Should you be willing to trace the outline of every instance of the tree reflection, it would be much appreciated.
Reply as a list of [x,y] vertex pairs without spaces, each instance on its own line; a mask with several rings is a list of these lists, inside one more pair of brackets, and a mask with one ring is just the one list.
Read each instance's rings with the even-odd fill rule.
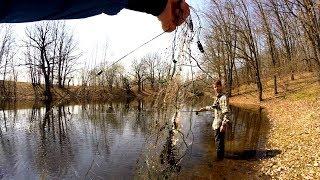
[[[170,178],[176,175],[180,172],[181,168],[181,161],[185,155],[185,151],[186,149],[184,141],[182,139],[184,135],[182,134],[181,123],[180,121],[182,117],[181,117],[179,111],[172,115],[169,111],[159,114],[159,111],[153,113],[159,122],[163,122],[160,124],[156,124],[155,128],[158,127],[156,134],[151,134],[146,145],[146,148],[139,162],[137,169],[137,175],[139,175],[139,178],[144,178],[148,177],[149,179],[160,178]],[[172,117],[170,120],[168,117]],[[160,119],[164,117],[166,119]]]
[[[40,140],[37,145],[36,150],[36,155],[35,157],[36,165],[39,174],[44,174],[53,177],[59,177],[67,174],[71,165],[70,165],[74,160],[74,156],[73,147],[69,136],[67,119],[68,117],[64,106],[52,107],[52,103],[46,103],[45,106],[45,111],[42,116],[43,120],[39,119],[40,125]],[[37,113],[31,113],[33,115]],[[32,119],[36,119],[33,116]]]
[[[172,119],[169,127],[167,130],[168,134],[164,146],[163,144],[163,149],[160,155],[160,160],[161,164],[167,166],[162,172],[162,177],[163,175],[166,179],[167,178],[180,172],[182,166],[180,164],[182,159],[183,159],[187,152],[186,152],[188,147],[187,147],[185,136],[182,131],[181,124],[181,119],[182,117],[180,112],[176,111]],[[183,153],[181,152],[186,151]]]
[[152,108],[152,103],[148,102],[146,103],[144,100],[140,99],[136,102],[135,106],[136,108],[134,112],[135,120],[133,124],[132,123],[132,128],[136,134],[141,132],[144,134],[148,134],[152,133],[157,125],[157,124],[160,117],[159,115],[158,117],[156,112],[160,112],[160,110],[158,108],[155,112],[151,110]]
[[[133,129],[135,132],[139,132],[137,131],[140,130],[143,132],[146,132],[147,127],[147,123],[148,119],[146,118],[146,114],[144,113],[147,113],[143,111],[144,109],[144,101],[139,99],[137,102],[137,109],[135,115],[135,120],[133,124]],[[150,118],[152,117],[147,117]]]
[[164,145],[163,144],[163,149],[160,155],[160,163],[165,166],[168,166],[162,171],[162,175],[163,175],[166,177],[170,176],[173,173],[180,172],[181,166],[179,163],[178,150],[179,150],[176,143],[177,133],[173,130],[176,130],[174,128],[168,130],[168,135]]
[[263,112],[261,107],[254,111],[250,110],[241,109],[236,107],[232,107],[234,116],[234,123],[232,127],[232,130],[227,137],[227,141],[229,141],[227,148],[229,158],[244,159],[250,159],[256,157],[256,153],[259,149],[263,148],[262,146],[265,142],[265,138],[266,130],[268,127],[268,121],[266,116]]
[[[13,130],[16,120],[15,118],[17,118],[16,113],[18,112],[12,110],[8,111],[3,109],[0,113],[0,118],[3,122],[0,121],[0,169],[6,173],[12,173],[13,169],[9,167],[15,167],[16,163],[19,159],[16,155],[18,150],[17,145],[18,143],[15,137],[14,138],[15,133]],[[0,175],[0,179],[1,177],[3,175]]]

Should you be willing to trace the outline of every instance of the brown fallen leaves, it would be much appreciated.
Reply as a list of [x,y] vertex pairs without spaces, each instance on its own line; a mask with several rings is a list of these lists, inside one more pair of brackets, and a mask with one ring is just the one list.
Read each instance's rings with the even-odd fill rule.
[[320,135],[319,131],[320,121],[320,101],[310,102],[302,100],[291,102],[286,100],[275,105],[270,104],[266,105],[267,111],[273,125],[268,138],[268,148],[276,148],[282,150],[283,153],[276,157],[262,162],[261,165],[263,167],[271,163],[277,164],[277,166],[272,166],[267,174],[281,178],[305,178],[307,179],[320,178],[320,168],[317,166],[320,161]]
[[[282,153],[272,158],[259,161],[255,167],[259,173],[270,176],[277,179],[320,179],[320,92],[319,94],[320,85],[313,83],[292,93],[284,98],[266,98],[267,100],[261,103],[256,102],[254,96],[245,94],[231,98],[231,102],[235,104],[241,104],[245,103],[254,104],[259,104],[265,108],[271,125],[268,135],[266,149],[277,149],[282,151]],[[307,94],[307,96],[303,96],[300,94]]]

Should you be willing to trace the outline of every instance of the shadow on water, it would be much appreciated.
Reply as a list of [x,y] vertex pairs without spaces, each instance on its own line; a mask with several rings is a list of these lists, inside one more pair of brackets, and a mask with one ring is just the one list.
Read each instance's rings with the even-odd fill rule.
[[281,151],[279,150],[244,150],[244,151],[236,153],[230,154],[227,153],[225,156],[225,158],[239,160],[258,160],[263,159],[272,158],[281,153]]
[[[0,110],[0,178],[9,179],[23,179],[60,178],[73,179],[77,178],[94,179],[102,179],[119,177],[128,178],[173,178],[196,177],[209,178],[218,175],[223,177],[229,173],[230,169],[235,169],[243,160],[256,161],[260,159],[271,158],[282,152],[278,150],[265,150],[266,137],[269,127],[269,123],[262,109],[250,110],[232,106],[232,125],[228,130],[226,136],[226,158],[219,169],[214,163],[215,155],[215,149],[213,132],[211,128],[212,118],[212,113],[204,113],[198,116],[192,111],[193,107],[187,106],[182,110],[178,112],[160,109],[152,110],[152,104],[141,101],[118,103],[103,103],[53,106],[49,103],[42,106],[36,105],[27,109]],[[238,173],[245,173],[247,169],[242,170]]]

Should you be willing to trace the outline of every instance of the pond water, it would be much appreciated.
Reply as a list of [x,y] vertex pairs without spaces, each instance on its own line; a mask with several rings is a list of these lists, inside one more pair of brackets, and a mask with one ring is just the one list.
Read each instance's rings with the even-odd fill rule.
[[[1,110],[0,115],[0,179],[105,179],[121,177],[127,179],[165,178],[189,176],[192,171],[202,172],[202,166],[211,167],[215,156],[213,132],[211,129],[212,113],[206,112],[197,115],[191,110],[196,109],[186,105],[179,111],[154,110],[141,101],[128,103],[108,103],[75,105],[34,107],[29,109]],[[226,159],[251,159],[260,158],[267,155],[257,150],[264,149],[268,122],[261,109],[253,110],[242,109],[237,107],[232,107],[232,126],[228,129],[226,137]]]

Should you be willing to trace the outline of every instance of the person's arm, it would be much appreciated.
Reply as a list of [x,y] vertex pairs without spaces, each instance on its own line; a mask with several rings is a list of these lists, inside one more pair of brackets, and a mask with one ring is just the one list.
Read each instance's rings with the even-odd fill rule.
[[128,7],[128,0],[0,0],[0,23],[11,23],[30,22],[44,20],[52,20],[73,19],[77,19],[84,18],[96,15],[103,13],[111,15],[115,15],[122,9]]
[[204,108],[200,108],[199,110],[196,111],[199,112],[209,111],[207,107],[202,107]]
[[165,9],[169,0],[128,0],[128,4],[127,9],[133,10],[136,11],[143,12],[154,15],[155,16],[159,16]]
[[160,21],[161,21],[163,30],[170,32],[183,23],[189,15],[190,13],[189,7],[184,0],[76,0],[78,1],[72,0],[0,0],[0,23],[11,23],[30,22],[44,20],[80,19],[96,15],[103,13],[111,15],[114,15],[124,8],[130,9],[136,11],[145,12],[157,16]]
[[197,114],[200,112],[209,111],[214,109],[214,107],[212,106],[205,106],[207,107],[203,107],[196,111],[196,115]]
[[228,97],[224,95],[220,99],[220,106],[223,118],[222,124],[220,130],[220,131],[224,131],[227,125],[230,121],[230,109],[229,104]]
[[189,5],[184,1],[186,0],[155,0],[157,1],[151,0],[129,0],[128,3],[128,9],[148,13],[158,17],[159,21],[161,21],[163,30],[169,32],[175,30],[177,26],[181,25],[187,18],[190,14],[190,10]]

